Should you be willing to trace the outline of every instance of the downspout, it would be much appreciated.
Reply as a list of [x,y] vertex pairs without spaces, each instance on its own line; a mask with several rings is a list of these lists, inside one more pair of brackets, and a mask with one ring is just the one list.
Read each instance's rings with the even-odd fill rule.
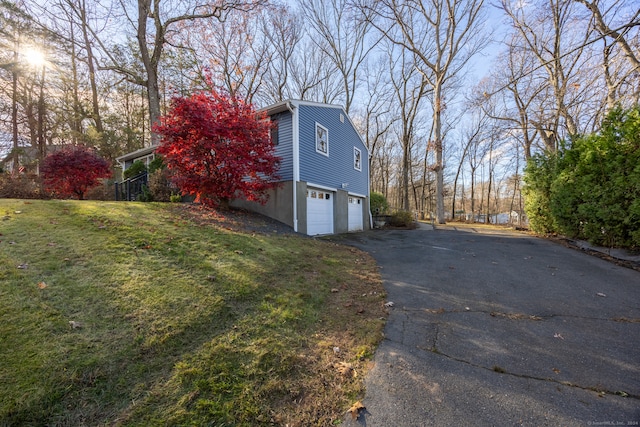
[[292,143],[293,147],[293,196],[293,224],[294,232],[298,232],[298,221],[297,198],[297,184],[300,180],[299,157],[299,110],[298,106],[288,103],[288,108],[293,112],[292,123],[292,133],[293,139]]

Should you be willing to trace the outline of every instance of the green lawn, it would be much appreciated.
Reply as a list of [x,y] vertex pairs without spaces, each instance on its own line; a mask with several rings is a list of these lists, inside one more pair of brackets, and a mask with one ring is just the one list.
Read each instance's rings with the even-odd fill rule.
[[[322,240],[289,235],[233,231],[215,213],[194,215],[196,207],[176,204],[75,201],[0,200],[0,425],[196,425],[229,426],[283,425],[298,426],[339,424],[345,411],[362,393],[362,377],[381,334],[385,316],[383,291],[374,262],[363,252]],[[349,363],[353,369],[342,375],[339,362]]]

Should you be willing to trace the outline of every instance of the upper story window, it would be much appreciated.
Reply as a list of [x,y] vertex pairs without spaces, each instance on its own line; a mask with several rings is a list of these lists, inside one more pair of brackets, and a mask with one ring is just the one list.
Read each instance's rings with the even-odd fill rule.
[[362,169],[362,157],[361,150],[355,147],[354,148],[354,169],[361,171]]
[[320,124],[316,123],[316,151],[322,154],[327,156],[329,155],[328,150],[328,130]]

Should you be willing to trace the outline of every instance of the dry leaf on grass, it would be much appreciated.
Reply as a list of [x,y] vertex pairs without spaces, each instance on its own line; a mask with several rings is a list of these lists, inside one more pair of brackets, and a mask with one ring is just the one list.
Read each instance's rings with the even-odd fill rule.
[[44,282],[42,281],[38,283],[38,288],[41,289],[45,289],[47,286],[48,285]]
[[367,409],[366,408],[360,401],[355,402],[352,406],[347,412],[351,414],[352,420],[355,420],[359,418],[361,412]]
[[353,367],[354,366],[350,363],[344,362],[340,362],[336,365],[334,365],[338,372],[342,375],[346,377],[356,377],[357,373]]
[[69,321],[69,324],[72,329],[75,329],[82,328],[82,324],[79,322],[73,321]]

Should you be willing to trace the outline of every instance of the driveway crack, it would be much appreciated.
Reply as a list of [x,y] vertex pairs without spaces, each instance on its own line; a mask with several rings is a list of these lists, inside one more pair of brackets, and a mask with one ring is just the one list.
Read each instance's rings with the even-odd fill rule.
[[589,320],[625,323],[640,323],[640,318],[617,317],[609,318],[595,317],[581,316],[566,314],[559,314],[537,315],[513,312],[504,312],[480,310],[472,310],[467,308],[460,310],[448,310],[443,308],[431,309],[401,307],[404,312],[421,312],[435,315],[467,313],[476,313],[488,315],[498,318],[506,318],[512,320],[521,320],[542,321],[557,318],[569,318],[581,320]]
[[467,360],[454,357],[440,351],[434,346],[432,352],[446,358],[457,362],[466,364],[472,367],[491,371],[497,373],[507,375],[518,378],[547,382],[588,391],[596,392],[601,395],[614,395],[633,399],[640,400],[640,395],[633,394],[620,390],[610,390],[603,387],[593,386],[585,386],[566,381],[562,381],[547,377],[541,377],[525,374],[510,372],[503,368],[498,366],[489,367],[473,363]]

